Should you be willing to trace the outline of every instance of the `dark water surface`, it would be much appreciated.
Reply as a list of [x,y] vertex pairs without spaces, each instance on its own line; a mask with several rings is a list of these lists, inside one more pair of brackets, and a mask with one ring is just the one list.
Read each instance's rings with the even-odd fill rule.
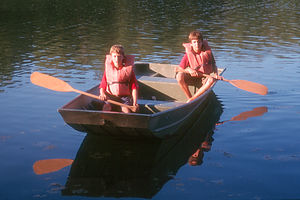
[[[300,71],[300,2],[296,0],[238,1],[152,1],[34,0],[1,0],[0,5],[0,151],[0,199],[88,199],[95,196],[108,199],[116,197],[166,199],[300,199],[300,89],[299,85]],[[219,82],[214,89],[217,99],[213,97],[214,107],[181,137],[166,141],[120,140],[104,137],[95,137],[78,132],[66,125],[58,113],[57,108],[74,98],[77,94],[54,92],[31,84],[29,77],[34,70],[47,73],[63,79],[77,89],[86,90],[99,83],[105,55],[112,44],[121,43],[126,47],[127,53],[135,55],[137,61],[178,64],[184,52],[182,45],[186,40],[188,33],[195,28],[201,30],[211,46],[219,67],[226,67],[225,78],[230,79],[240,79],[262,83],[269,88],[269,95],[261,96],[240,90],[227,83]],[[37,160],[58,159],[73,159],[73,164],[54,172],[38,174],[33,167]],[[263,110],[262,115],[238,121],[234,117],[257,108]],[[200,149],[198,165],[191,165],[190,155]],[[200,148],[203,140],[212,143],[211,149],[204,150]],[[217,120],[225,123],[214,126]]]

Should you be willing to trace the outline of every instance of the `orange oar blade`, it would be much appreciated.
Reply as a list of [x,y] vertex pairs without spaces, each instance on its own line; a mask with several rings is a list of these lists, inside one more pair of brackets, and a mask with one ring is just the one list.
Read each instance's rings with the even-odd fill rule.
[[253,109],[253,110],[240,113],[240,114],[232,118],[230,121],[238,121],[245,120],[251,117],[254,117],[261,116],[265,113],[268,112],[268,108],[264,106],[262,107],[258,107]]
[[245,80],[229,80],[228,82],[232,84],[234,86],[243,90],[254,93],[262,95],[266,95],[268,92],[268,88],[265,86],[261,84]]
[[62,80],[39,72],[33,72],[30,78],[32,83],[39,86],[52,90],[56,91],[67,92],[72,92],[74,89],[67,83]]
[[73,160],[69,159],[50,159],[46,160],[40,160],[35,162],[33,166],[34,173],[38,175],[40,175],[57,171],[72,164],[73,162]]

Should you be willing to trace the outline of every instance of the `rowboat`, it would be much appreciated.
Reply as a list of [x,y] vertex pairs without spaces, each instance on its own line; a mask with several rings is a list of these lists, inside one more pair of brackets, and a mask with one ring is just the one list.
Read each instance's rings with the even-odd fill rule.
[[[132,113],[108,112],[97,109],[97,103],[102,103],[86,95],[80,95],[65,105],[58,109],[58,111],[66,123],[75,129],[82,132],[118,136],[147,137],[164,138],[169,137],[179,130],[183,130],[193,123],[193,119],[198,115],[205,110],[207,103],[206,99],[215,84],[203,94],[193,101],[186,103],[186,98],[175,78],[175,68],[178,65],[151,63],[137,63],[135,66],[135,71],[139,85],[139,96],[138,103],[140,107],[138,113]],[[99,96],[99,89],[97,84],[96,86],[86,92]],[[201,87],[200,82],[197,86],[189,86],[192,93],[196,92],[197,88]],[[219,69],[219,74],[223,73],[224,69]]]
[[[87,134],[82,142],[69,172],[68,178],[61,192],[63,196],[113,197],[114,198],[120,198],[124,197],[131,198],[153,198],[163,187],[168,181],[174,178],[182,166],[186,164],[191,156],[196,152],[204,141],[212,141],[213,132],[223,110],[220,102],[212,91],[208,96],[209,103],[203,113],[197,118],[189,129],[163,140],[157,139],[120,139],[113,137],[102,135]],[[203,160],[203,156],[198,159]]]

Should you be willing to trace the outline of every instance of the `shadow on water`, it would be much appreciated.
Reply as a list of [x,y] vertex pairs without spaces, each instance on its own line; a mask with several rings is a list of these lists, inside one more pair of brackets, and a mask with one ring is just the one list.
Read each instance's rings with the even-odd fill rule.
[[152,139],[141,139],[127,140],[115,138],[107,136],[98,136],[91,134],[87,134],[78,151],[76,158],[73,163],[65,187],[62,191],[62,195],[96,196],[113,197],[137,197],[150,198],[160,191],[164,184],[174,177],[179,169],[188,162],[189,158],[199,147],[209,134],[210,138],[223,110],[221,104],[213,92],[212,92],[209,98],[211,103],[208,105],[208,109],[200,116],[189,130],[183,130],[175,136],[164,140]]

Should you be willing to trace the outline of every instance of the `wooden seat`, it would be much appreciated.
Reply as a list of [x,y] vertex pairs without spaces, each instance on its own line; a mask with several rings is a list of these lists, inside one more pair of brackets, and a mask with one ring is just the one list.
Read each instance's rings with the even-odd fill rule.
[[151,100],[139,99],[138,102],[138,105],[139,103],[140,107],[144,107],[147,111],[148,110],[153,113],[159,112],[173,108],[180,106],[186,103],[182,102],[167,101]]
[[138,102],[139,104],[144,105],[157,105],[171,107],[177,107],[182,105],[186,103],[182,102],[167,101],[153,100],[143,99],[139,99]]
[[[140,86],[139,95],[143,99],[153,99],[153,97],[157,100],[170,101],[186,101],[186,99],[185,95],[178,84],[176,79],[172,78],[157,77],[141,76],[137,78]],[[149,96],[150,93],[152,96]]]

